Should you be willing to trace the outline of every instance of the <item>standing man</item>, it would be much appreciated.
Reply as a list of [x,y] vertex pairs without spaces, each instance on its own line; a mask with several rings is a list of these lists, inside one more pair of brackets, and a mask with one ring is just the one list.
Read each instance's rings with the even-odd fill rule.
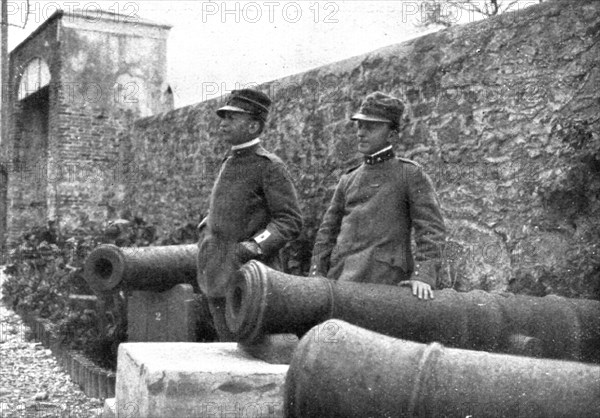
[[231,145],[231,152],[224,161],[212,190],[208,217],[200,224],[206,227],[204,237],[199,244],[198,267],[198,280],[201,290],[207,295],[214,325],[221,341],[231,341],[232,337],[225,323],[225,296],[229,280],[242,264],[252,259],[257,259],[273,267],[278,268],[279,252],[285,243],[298,237],[302,227],[302,218],[297,199],[297,194],[287,169],[281,159],[262,148],[259,137],[265,126],[271,101],[267,95],[252,89],[233,90],[225,106],[215,111],[221,119],[219,130],[222,139]]
[[[317,234],[311,262],[311,275],[321,275],[337,280],[411,286],[414,295],[421,299],[432,298],[441,259],[442,246],[445,240],[445,228],[438,201],[431,181],[420,165],[410,160],[395,157],[391,142],[397,139],[404,107],[401,100],[376,91],[365,98],[358,113],[351,118],[357,122],[358,151],[364,155],[364,162],[359,166],[349,170],[341,177]],[[415,264],[411,249],[411,232],[414,227],[417,251]]]

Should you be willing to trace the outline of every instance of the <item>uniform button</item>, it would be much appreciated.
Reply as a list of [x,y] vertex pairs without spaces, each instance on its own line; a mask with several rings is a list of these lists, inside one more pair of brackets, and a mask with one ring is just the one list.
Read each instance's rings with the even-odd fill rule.
[[417,276],[419,275],[419,274],[418,270],[417,272],[414,273],[416,277]]

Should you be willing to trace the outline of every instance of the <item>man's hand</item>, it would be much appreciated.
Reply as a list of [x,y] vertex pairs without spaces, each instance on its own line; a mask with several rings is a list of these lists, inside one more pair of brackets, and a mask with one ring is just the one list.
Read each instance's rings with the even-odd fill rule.
[[254,241],[243,241],[237,245],[236,252],[236,256],[239,262],[243,264],[252,259],[258,258],[262,253],[260,246]]
[[430,298],[434,300],[434,295],[430,285],[424,282],[417,280],[405,280],[407,281],[402,281],[397,285],[402,286],[411,286],[413,295],[417,296],[420,299],[424,299],[426,300]]

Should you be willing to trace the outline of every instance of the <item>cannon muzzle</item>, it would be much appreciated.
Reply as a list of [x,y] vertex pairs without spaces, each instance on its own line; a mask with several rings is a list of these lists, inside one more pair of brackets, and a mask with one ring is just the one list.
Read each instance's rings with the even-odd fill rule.
[[425,343],[438,342],[451,347],[600,363],[600,302],[595,300],[569,299],[556,296],[537,297],[509,294],[496,294],[479,291],[460,293],[450,289],[437,291],[433,300],[424,301],[413,296],[409,288],[386,285],[332,281],[322,277],[302,277],[285,274],[269,268],[257,261],[250,261],[239,270],[228,287],[226,307],[226,320],[229,328],[240,342],[251,344],[265,334],[278,333],[294,333],[300,336],[316,325],[331,318],[341,319],[364,328],[394,337]]
[[[437,343],[427,345],[386,336],[337,320],[332,320],[314,328],[302,338],[294,354],[286,378],[284,400],[285,417],[468,417],[600,417],[600,366],[573,362],[533,358],[459,349],[447,348]],[[330,330],[325,335],[322,330],[326,327]]]
[[122,284],[133,290],[140,290],[165,291],[180,283],[187,283],[196,286],[196,261],[198,250],[197,244],[147,247],[120,247],[110,244],[104,244],[95,248],[86,259],[84,267],[84,277],[93,290],[100,293],[110,291]]

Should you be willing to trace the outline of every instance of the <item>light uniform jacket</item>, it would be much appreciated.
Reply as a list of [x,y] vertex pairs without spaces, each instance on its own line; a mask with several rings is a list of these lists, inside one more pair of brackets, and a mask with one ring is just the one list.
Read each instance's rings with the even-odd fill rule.
[[224,162],[211,194],[205,237],[199,242],[198,269],[198,282],[202,291],[210,297],[225,297],[227,285],[231,276],[239,267],[235,254],[236,245],[240,242],[255,239],[259,244],[263,253],[261,261],[276,267],[279,251],[285,244],[298,236],[302,227],[302,216],[298,204],[296,191],[284,163],[275,155],[257,145],[249,148],[235,151]]
[[[394,284],[412,278],[423,281],[434,287],[441,257],[442,246],[445,240],[445,228],[438,201],[431,180],[417,163],[404,159],[393,158],[371,165],[365,163],[343,175],[335,191],[316,237],[311,264],[311,275],[322,275],[335,280],[389,284]],[[414,228],[417,249],[416,264],[411,250],[411,232]]]

